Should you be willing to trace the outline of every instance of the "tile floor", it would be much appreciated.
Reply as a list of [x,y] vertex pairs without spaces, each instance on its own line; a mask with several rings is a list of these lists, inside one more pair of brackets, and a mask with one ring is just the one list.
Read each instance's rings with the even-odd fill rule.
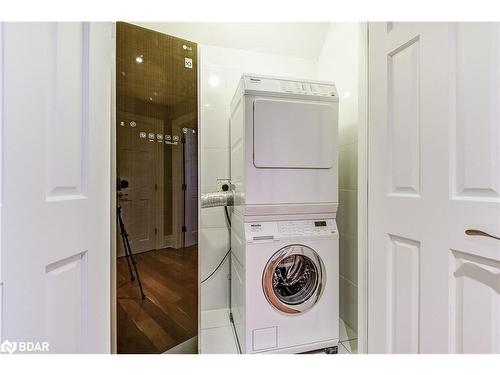
[[[202,311],[201,316],[201,354],[237,354],[238,352],[235,335],[230,322],[228,309]],[[355,332],[340,319],[340,343],[338,349],[338,354],[352,354],[357,353],[357,336]],[[318,354],[323,353],[323,351],[311,352],[311,354]]]

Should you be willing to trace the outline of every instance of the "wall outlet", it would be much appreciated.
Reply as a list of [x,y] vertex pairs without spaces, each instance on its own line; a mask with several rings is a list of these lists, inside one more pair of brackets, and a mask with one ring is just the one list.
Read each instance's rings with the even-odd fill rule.
[[217,179],[216,190],[219,191],[223,191],[222,187],[225,183],[226,184],[230,187],[230,180],[228,179]]

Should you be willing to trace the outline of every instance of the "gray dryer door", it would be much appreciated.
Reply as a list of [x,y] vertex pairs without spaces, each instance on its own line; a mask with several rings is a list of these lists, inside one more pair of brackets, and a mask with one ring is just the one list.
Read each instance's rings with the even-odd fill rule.
[[334,146],[337,141],[337,129],[336,125],[337,111],[337,103],[270,98],[257,98],[254,102],[254,165],[258,168],[274,168],[285,169],[289,168],[312,169],[329,169],[333,167],[334,161]]

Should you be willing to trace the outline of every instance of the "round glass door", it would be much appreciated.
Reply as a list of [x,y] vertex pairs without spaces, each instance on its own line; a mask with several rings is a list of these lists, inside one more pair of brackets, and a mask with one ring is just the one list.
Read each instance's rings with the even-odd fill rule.
[[264,294],[271,305],[279,311],[288,314],[296,314],[304,312],[313,307],[319,299],[323,291],[326,280],[326,275],[323,263],[318,254],[312,248],[302,245],[290,245],[277,251],[265,266],[262,283]]

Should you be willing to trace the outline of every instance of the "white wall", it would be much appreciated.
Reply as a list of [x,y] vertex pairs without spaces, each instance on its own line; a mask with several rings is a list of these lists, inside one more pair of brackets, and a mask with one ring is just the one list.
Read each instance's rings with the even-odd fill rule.
[[241,49],[251,51],[292,57],[316,59],[322,47],[324,39],[330,24],[326,22],[209,22],[136,22],[137,25],[181,38],[193,41],[202,45],[210,45],[234,49]]
[[317,79],[322,80],[335,81],[340,97],[339,113],[339,208],[337,221],[340,234],[340,316],[351,328],[357,331],[358,284],[357,235],[357,153],[358,143],[357,132],[360,119],[358,108],[359,97],[358,93],[359,81],[359,59],[360,27],[359,23],[333,23],[330,27],[317,63]]
[[[358,289],[357,272],[357,133],[359,122],[358,102],[359,71],[360,28],[358,23],[204,23],[136,23],[141,26],[200,43],[199,63],[200,67],[201,175],[200,184],[202,193],[215,191],[217,178],[229,178],[229,104],[241,74],[244,72],[334,81],[340,93],[339,134],[339,196],[340,204],[338,218],[340,234],[340,280],[341,316],[353,329],[357,329],[357,293]],[[228,249],[229,239],[222,208],[202,209],[200,224],[200,242],[201,274],[204,278],[213,270]],[[228,263],[214,277],[201,286],[201,310],[207,310],[228,307]]]
[[[201,45],[199,55],[200,73],[201,137],[201,193],[215,191],[217,178],[229,178],[229,105],[242,73],[254,73],[314,79],[316,72],[316,60],[299,58],[205,45]],[[216,266],[229,247],[229,238],[224,219],[224,213],[222,208],[203,209],[201,213],[200,232],[201,237],[200,248],[202,278],[209,274]],[[201,294],[201,309],[206,310],[228,307],[228,282],[227,278],[229,271],[227,262],[220,271],[211,279],[202,285]]]

